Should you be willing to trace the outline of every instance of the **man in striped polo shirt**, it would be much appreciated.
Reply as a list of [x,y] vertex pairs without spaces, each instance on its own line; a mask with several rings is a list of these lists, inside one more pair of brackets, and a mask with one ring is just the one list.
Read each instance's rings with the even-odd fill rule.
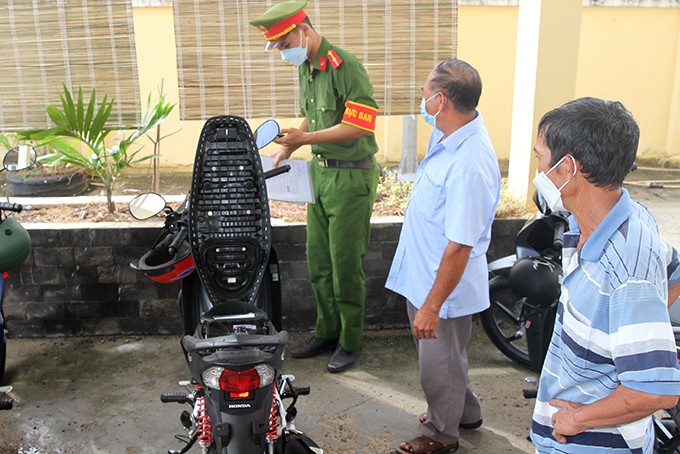
[[535,183],[553,209],[568,209],[572,215],[564,243],[562,292],[552,340],[541,375],[538,396],[533,418],[531,437],[538,453],[652,453],[654,434],[650,416],[655,411],[676,406],[680,392],[680,375],[674,339],[667,310],[668,286],[666,262],[655,219],[646,207],[630,199],[622,184],[635,159],[639,140],[639,129],[634,119],[621,103],[582,97],[545,114],[539,124],[535,153],[539,161]]

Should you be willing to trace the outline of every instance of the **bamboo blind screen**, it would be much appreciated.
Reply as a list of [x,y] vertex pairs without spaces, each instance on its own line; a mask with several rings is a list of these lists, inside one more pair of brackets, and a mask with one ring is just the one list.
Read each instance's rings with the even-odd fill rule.
[[[298,74],[297,69],[282,62],[278,51],[265,52],[263,35],[247,22],[262,14],[275,3],[271,0],[173,0],[177,49],[181,117],[185,120],[204,120],[214,115],[233,114],[247,118],[282,117],[296,117],[300,115]],[[421,95],[420,90],[432,68],[440,61],[456,57],[457,2],[440,0],[310,0],[305,10],[314,28],[332,43],[351,52],[363,62],[374,87],[374,97],[380,106],[379,115],[418,114]]]
[[47,105],[57,105],[61,110],[61,95],[64,83],[75,97],[79,86],[83,87],[85,99],[89,100],[92,88],[96,88],[98,101],[107,95],[115,100],[109,126],[139,123],[141,116],[139,91],[130,0],[0,0],[0,131],[4,132],[48,127],[52,125],[45,111]]

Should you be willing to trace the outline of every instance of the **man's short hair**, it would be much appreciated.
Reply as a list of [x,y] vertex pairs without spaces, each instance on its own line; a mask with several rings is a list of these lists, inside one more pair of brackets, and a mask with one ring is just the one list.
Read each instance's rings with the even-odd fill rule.
[[435,67],[433,76],[430,80],[430,88],[435,92],[442,92],[452,103],[455,109],[464,114],[471,114],[476,110],[482,90],[482,82],[477,70],[467,63],[461,60],[455,59],[443,61]]
[[545,114],[539,122],[538,132],[551,152],[551,167],[569,153],[579,162],[581,171],[589,182],[598,187],[613,189],[621,187],[624,179],[631,169],[636,157],[639,141],[639,127],[631,113],[619,101],[610,101],[589,97],[571,101]]

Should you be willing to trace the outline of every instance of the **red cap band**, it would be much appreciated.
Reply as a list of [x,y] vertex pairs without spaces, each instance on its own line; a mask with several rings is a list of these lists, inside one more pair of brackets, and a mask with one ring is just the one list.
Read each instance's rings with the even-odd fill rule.
[[275,40],[288,33],[304,20],[307,16],[303,9],[302,10],[266,30],[264,33],[265,40],[271,41]]

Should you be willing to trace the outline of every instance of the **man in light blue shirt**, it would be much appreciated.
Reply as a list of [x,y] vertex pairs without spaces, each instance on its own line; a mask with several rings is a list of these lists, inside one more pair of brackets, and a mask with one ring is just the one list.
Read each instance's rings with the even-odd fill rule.
[[552,339],[543,367],[533,419],[531,437],[538,453],[597,454],[601,453],[652,454],[654,431],[650,415],[659,410],[676,406],[680,392],[680,377],[675,342],[668,315],[668,279],[675,280],[673,258],[666,259],[654,217],[647,208],[631,199],[622,184],[635,160],[639,139],[639,129],[634,119],[621,103],[592,98],[581,98],[548,112],[539,123],[535,152],[539,162],[535,185],[553,206],[562,206],[571,212],[570,229],[564,237],[562,290]]
[[387,281],[386,287],[406,297],[409,316],[419,355],[421,383],[428,405],[427,413],[421,415],[421,433],[397,447],[399,453],[423,452],[450,453],[458,448],[459,428],[478,428],[482,423],[481,407],[469,383],[466,349],[470,334],[472,315],[489,307],[486,253],[490,240],[491,228],[499,198],[501,178],[497,159],[481,115],[476,109],[481,93],[481,80],[477,71],[461,60],[449,60],[441,63],[431,72],[423,88],[422,115],[434,127],[426,156],[420,164],[407,208],[399,242]]

